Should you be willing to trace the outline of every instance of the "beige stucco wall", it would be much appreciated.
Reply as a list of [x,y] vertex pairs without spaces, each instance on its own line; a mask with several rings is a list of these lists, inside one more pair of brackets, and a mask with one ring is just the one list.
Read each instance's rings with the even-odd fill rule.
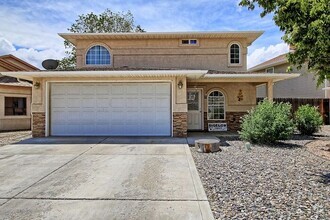
[[[0,84],[0,131],[11,130],[27,130],[31,128],[31,88],[29,87],[1,86]],[[27,99],[27,107],[26,105],[27,115],[25,116],[5,116],[5,107],[4,109],[5,101],[5,97],[26,97]]]
[[[112,58],[111,66],[116,67],[129,66],[127,67],[150,68],[169,68],[192,69],[205,69],[241,71],[245,71],[246,69],[247,44],[245,39],[229,39],[223,38],[219,39],[199,39],[199,46],[184,46],[180,45],[180,39],[143,39],[135,40],[131,39],[127,40],[103,40],[99,41],[87,40],[77,40],[77,67],[85,67],[85,57],[89,48],[95,45],[102,45],[108,48],[110,51]],[[229,44],[233,42],[237,42],[242,46],[241,51],[241,65],[237,66],[230,66],[228,63],[228,58]]]
[[[188,88],[201,88],[204,94],[203,101],[203,111],[207,113],[207,95],[214,90],[218,90],[224,93],[225,97],[225,112],[244,112],[249,110],[256,105],[256,94],[255,85],[251,83],[238,82],[236,83],[225,83],[223,82],[213,83],[197,82],[189,83],[188,81]],[[242,90],[243,100],[238,101],[239,90]]]
[[[274,85],[274,98],[325,98],[325,91],[321,89],[325,86],[321,85],[318,89],[317,86],[317,81],[312,73],[308,73],[305,65],[302,69],[293,68],[292,72],[297,73],[303,74],[299,77],[282,81],[276,82]],[[274,73],[286,73],[287,69],[289,65],[287,64],[284,64],[274,67]],[[266,85],[262,85],[257,87],[257,97],[266,97]],[[265,70],[262,70],[258,72],[265,72]]]

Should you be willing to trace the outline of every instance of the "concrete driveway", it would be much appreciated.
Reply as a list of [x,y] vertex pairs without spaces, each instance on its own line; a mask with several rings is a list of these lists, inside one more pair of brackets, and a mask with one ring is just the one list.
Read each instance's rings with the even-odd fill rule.
[[79,138],[51,138],[31,139],[12,145],[8,145],[0,148],[0,213],[1,219],[119,219],[213,219],[211,211],[188,146],[185,139],[171,138],[125,138],[81,137]]

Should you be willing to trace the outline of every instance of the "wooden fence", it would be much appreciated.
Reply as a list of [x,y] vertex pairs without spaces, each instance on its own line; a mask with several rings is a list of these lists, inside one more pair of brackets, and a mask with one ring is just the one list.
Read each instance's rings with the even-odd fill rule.
[[[273,98],[274,102],[287,102],[291,104],[292,106],[292,111],[295,112],[298,108],[299,106],[308,104],[314,106],[318,107],[321,114],[322,114],[323,118],[324,124],[329,125],[330,123],[330,109],[329,111],[330,105],[330,99],[315,98]],[[261,101],[265,98],[257,98],[257,104],[260,100]]]

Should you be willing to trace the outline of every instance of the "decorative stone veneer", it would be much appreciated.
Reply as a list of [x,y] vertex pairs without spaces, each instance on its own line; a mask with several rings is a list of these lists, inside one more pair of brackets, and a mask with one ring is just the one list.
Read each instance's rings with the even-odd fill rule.
[[35,137],[45,137],[45,113],[39,112],[34,112],[36,113],[32,113],[32,136]]
[[187,137],[187,112],[174,112],[173,115],[173,136],[176,137]]
[[207,112],[204,112],[204,130],[207,131],[208,129],[208,123],[227,123],[227,127],[229,131],[237,131],[240,129],[240,125],[241,117],[248,113],[246,112],[226,112],[226,120],[207,120]]

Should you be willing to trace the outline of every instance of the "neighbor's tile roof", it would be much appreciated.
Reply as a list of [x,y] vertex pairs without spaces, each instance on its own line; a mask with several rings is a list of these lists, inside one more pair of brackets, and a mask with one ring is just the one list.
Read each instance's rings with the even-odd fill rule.
[[280,55],[276,57],[266,61],[249,69],[249,71],[257,71],[268,68],[269,67],[275,66],[281,64],[289,62],[287,60],[287,59],[286,55],[288,54],[283,54],[281,55]]
[[[9,55],[4,55],[0,56],[0,65],[9,71],[28,71],[39,70],[38,68],[26,62],[11,54],[7,54]],[[11,60],[14,60],[20,64],[21,65],[19,65]]]
[[228,71],[212,70],[208,70],[207,74],[252,74],[255,72],[243,71]]
[[7,76],[1,76],[0,74],[0,85],[13,86],[19,86],[28,87],[32,87],[32,84],[28,81],[24,80],[20,80],[16,78]]

